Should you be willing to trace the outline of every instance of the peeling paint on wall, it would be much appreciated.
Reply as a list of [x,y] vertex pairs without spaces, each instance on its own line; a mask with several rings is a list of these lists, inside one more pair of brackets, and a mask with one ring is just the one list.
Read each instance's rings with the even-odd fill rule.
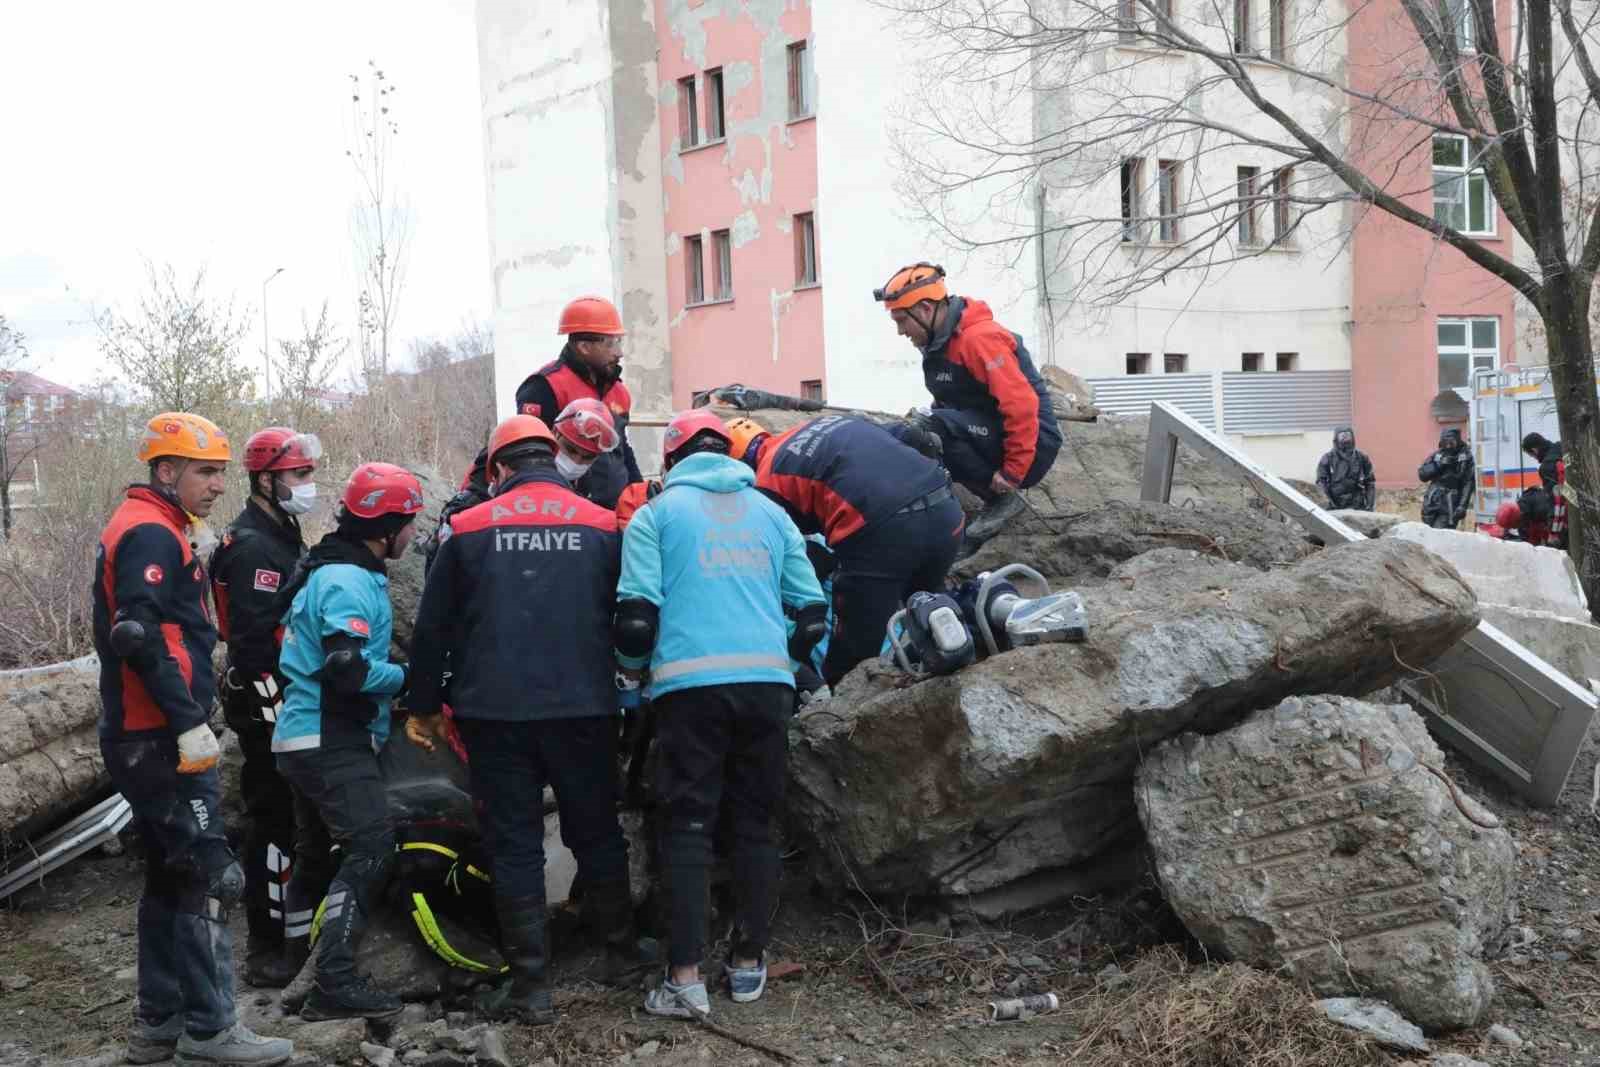
[[681,235],[676,232],[669,232],[666,238],[665,245],[666,254],[669,258],[679,253],[681,249],[682,241]]
[[735,218],[730,229],[730,236],[732,247],[738,249],[761,235],[761,225],[754,212],[747,210]]

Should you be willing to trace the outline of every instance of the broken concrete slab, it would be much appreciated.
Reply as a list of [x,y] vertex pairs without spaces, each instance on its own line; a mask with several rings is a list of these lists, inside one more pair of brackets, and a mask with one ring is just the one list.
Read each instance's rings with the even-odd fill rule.
[[1600,679],[1600,627],[1584,619],[1565,618],[1546,612],[1484,603],[1480,600],[1482,618],[1559,670],[1579,686],[1588,685],[1591,679]]
[[1356,531],[1369,537],[1378,537],[1405,521],[1402,516],[1388,513],[1349,509],[1334,509],[1329,513]]
[[1586,597],[1569,554],[1557,550],[1501,540],[1473,532],[1434,529],[1416,521],[1397,524],[1385,536],[1417,542],[1450,562],[1463,576],[1482,602],[1544,612],[1567,618],[1589,619]]
[[1233,586],[1225,599],[1207,590],[1096,626],[1085,644],[1036,646],[996,656],[952,675],[908,684],[905,676],[874,661],[855,669],[818,710],[800,714],[791,727],[790,823],[826,884],[890,893],[976,894],[1044,869],[1072,866],[1105,850],[1131,831],[1135,818],[1130,785],[1138,759],[1158,741],[1188,729],[1216,730],[1298,691],[1367,692],[1399,677],[1401,661],[1428,661],[1476,624],[1475,602],[1462,580],[1442,560],[1407,542],[1378,540],[1339,546]]
[[1141,764],[1135,794],[1167,899],[1193,935],[1213,950],[1254,965],[1287,972],[1324,995],[1361,994],[1381,998],[1428,1031],[1460,1029],[1480,1022],[1494,995],[1494,982],[1481,956],[1503,929],[1514,889],[1516,846],[1496,816],[1457,790],[1440,769],[1444,759],[1419,716],[1405,705],[1379,706],[1340,696],[1291,697],[1214,736],[1187,734],[1158,746]]
[[1134,838],[1124,845],[1098,855],[1093,860],[1070,868],[1041,870],[994,889],[967,895],[954,902],[958,911],[971,914],[982,920],[992,922],[1053,906],[1076,896],[1089,896],[1132,887],[1152,872],[1148,851],[1142,839]]
[[1101,414],[1093,401],[1093,389],[1081,376],[1059,367],[1046,367],[1041,373],[1049,389],[1054,411],[1059,421],[1095,421]]
[[1333,1021],[1372,1038],[1383,1046],[1405,1052],[1428,1052],[1429,1046],[1421,1028],[1410,1022],[1384,1002],[1367,998],[1341,997],[1317,1000],[1317,1007]]

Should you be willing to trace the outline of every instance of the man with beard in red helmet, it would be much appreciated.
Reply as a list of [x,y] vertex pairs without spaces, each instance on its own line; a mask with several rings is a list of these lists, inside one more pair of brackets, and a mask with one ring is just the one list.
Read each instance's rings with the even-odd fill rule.
[[[239,740],[242,752],[241,795],[248,816],[243,853],[248,941],[245,977],[255,987],[281,988],[289,982],[304,961],[286,956],[283,890],[293,851],[292,791],[277,771],[270,746],[285,683],[278,670],[280,611],[276,601],[305,551],[299,520],[316,502],[315,469],[323,450],[317,438],[283,427],[270,427],[253,434],[245,444],[244,460],[250,495],[211,558],[209,569],[220,634],[229,647],[221,697],[225,719]],[[275,884],[280,894],[274,900],[268,889]]]

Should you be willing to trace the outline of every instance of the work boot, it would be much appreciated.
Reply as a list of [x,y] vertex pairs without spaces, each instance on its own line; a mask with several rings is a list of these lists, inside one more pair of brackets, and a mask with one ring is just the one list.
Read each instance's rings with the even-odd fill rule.
[[585,903],[585,917],[591,930],[599,932],[605,941],[605,959],[604,980],[607,985],[622,985],[657,965],[659,952],[656,939],[638,936],[629,884],[623,882],[593,886]]
[[282,989],[293,979],[299,968],[292,965],[286,954],[286,944],[282,941],[252,936],[248,938],[245,976],[248,983],[255,988]]
[[480,995],[475,1004],[479,1012],[493,1019],[514,1019],[528,1025],[549,1025],[557,1022],[546,972],[547,959],[545,939],[546,903],[542,893],[521,897],[496,897],[496,909],[499,922],[502,955],[509,966],[510,976],[496,988]]
[[991,539],[1001,531],[1007,523],[1023,511],[1026,506],[1019,492],[1014,491],[995,496],[988,501],[980,513],[966,526],[966,538],[971,543],[980,544]]
[[310,1021],[359,1018],[370,1019],[385,1019],[403,1011],[403,1004],[399,997],[380,988],[367,975],[352,975],[330,986],[322,976],[316,979],[300,1011],[300,1018]]
[[177,1041],[176,1062],[183,1067],[224,1067],[228,1065],[249,1065],[253,1067],[275,1067],[288,1061],[294,1053],[294,1045],[288,1039],[263,1037],[254,1033],[241,1022],[229,1028],[218,1032],[211,1037],[203,1040],[185,1034]]
[[176,1013],[162,1023],[154,1024],[136,1018],[128,1037],[124,1059],[131,1064],[151,1064],[163,1062],[173,1059],[178,1043],[184,1032],[182,1013]]

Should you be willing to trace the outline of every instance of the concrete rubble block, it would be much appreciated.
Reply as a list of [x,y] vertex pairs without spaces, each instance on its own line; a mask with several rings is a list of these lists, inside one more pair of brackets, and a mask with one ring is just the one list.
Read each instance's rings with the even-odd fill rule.
[[295,1025],[283,1026],[270,1036],[284,1037],[292,1040],[298,1053],[315,1055],[330,1060],[352,1058],[359,1055],[362,1044],[367,1042],[368,1028],[365,1019],[340,1019],[320,1022],[302,1022]]
[[1586,621],[1589,617],[1586,599],[1569,554],[1557,550],[1495,539],[1479,533],[1434,529],[1417,522],[1405,522],[1394,527],[1385,536],[1417,542],[1452,563],[1482,602],[1542,612]]
[[1587,687],[1590,679],[1600,679],[1600,627],[1585,619],[1561,617],[1547,612],[1479,602],[1482,618],[1556,668],[1581,687]]
[[824,884],[879,893],[979,894],[1040,870],[1071,867],[1119,842],[1136,828],[1131,784],[1140,756],[1164,738],[1192,729],[1217,730],[1297,692],[1367,692],[1399,677],[1399,661],[1428,662],[1470,630],[1478,621],[1471,592],[1442,560],[1406,542],[1380,540],[1337,546],[1294,565],[1254,576],[1221,595],[1207,589],[1094,625],[1087,643],[1035,646],[997,656],[952,675],[909,684],[907,677],[872,660],[845,677],[831,700],[798,717],[791,727],[789,826],[795,839],[804,842]]
[[1093,388],[1078,375],[1059,367],[1047,367],[1040,373],[1049,388],[1053,408],[1060,421],[1095,421],[1099,416],[1099,411],[1093,403]]
[[91,656],[63,663],[17,671],[0,671],[0,863],[27,838],[47,832],[95,793],[110,791],[96,731],[100,709],[97,657]]
[[1214,736],[1187,734],[1156,747],[1140,767],[1135,795],[1167,899],[1193,935],[1215,952],[1265,968],[1287,972],[1325,996],[1357,994],[1382,999],[1430,1033],[1478,1024],[1493,998],[1494,982],[1480,957],[1501,933],[1514,889],[1516,845],[1497,817],[1459,791],[1438,771],[1444,760],[1419,716],[1404,705],[1380,706],[1341,696],[1291,697]]
[[1429,1047],[1422,1030],[1381,1001],[1364,998],[1341,997],[1318,1000],[1317,1007],[1333,1021],[1372,1038],[1385,1047],[1410,1052],[1427,1052]]
[[[1402,516],[1388,513],[1351,509],[1335,509],[1329,513],[1358,532],[1370,537],[1378,537],[1405,521]],[[1312,498],[1320,502],[1320,497]]]

